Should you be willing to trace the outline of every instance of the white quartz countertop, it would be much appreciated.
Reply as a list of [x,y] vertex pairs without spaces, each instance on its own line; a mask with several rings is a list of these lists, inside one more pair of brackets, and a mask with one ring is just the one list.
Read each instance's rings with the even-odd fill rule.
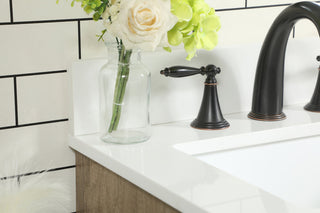
[[152,126],[152,136],[150,140],[143,143],[128,145],[118,145],[105,143],[100,140],[98,134],[91,134],[79,136],[70,136],[70,147],[109,169],[172,206],[181,212],[192,213],[212,212],[219,213],[295,213],[320,212],[318,210],[295,206],[261,189],[228,174],[195,158],[194,155],[259,145],[315,135],[320,135],[320,114],[307,112],[302,109],[302,105],[284,108],[287,117],[285,121],[272,122],[261,122],[247,119],[247,113],[237,113],[224,116],[231,125],[230,129],[215,131],[206,131],[193,129],[189,125],[191,121],[182,121]]

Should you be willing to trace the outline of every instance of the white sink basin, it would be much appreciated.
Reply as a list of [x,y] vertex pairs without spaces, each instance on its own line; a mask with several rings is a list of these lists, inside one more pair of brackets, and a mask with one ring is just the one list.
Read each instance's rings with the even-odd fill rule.
[[195,155],[195,157],[209,164],[258,187],[291,203],[298,206],[314,209],[320,209],[320,136],[298,139],[266,145],[228,151],[205,154]]

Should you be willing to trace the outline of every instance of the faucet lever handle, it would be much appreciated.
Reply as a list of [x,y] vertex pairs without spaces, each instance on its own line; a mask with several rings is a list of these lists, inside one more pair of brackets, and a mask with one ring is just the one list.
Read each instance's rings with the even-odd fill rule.
[[162,75],[164,75],[167,77],[172,77],[176,78],[181,77],[185,77],[195,75],[197,74],[206,75],[213,77],[221,72],[221,70],[220,68],[215,66],[216,65],[208,64],[210,65],[199,67],[201,68],[197,68],[185,66],[174,66],[166,68],[165,69],[160,71],[161,76]]
[[173,78],[184,77],[191,76],[193,75],[200,74],[204,75],[205,73],[205,69],[202,68],[204,67],[198,68],[196,68],[184,66],[171,66],[173,67],[168,67],[163,70],[160,71],[160,74],[164,75],[167,77],[175,77]]

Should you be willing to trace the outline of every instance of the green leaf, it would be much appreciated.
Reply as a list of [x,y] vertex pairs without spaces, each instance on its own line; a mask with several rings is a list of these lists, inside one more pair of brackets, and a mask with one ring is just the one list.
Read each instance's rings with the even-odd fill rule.
[[189,22],[187,21],[180,21],[182,22],[177,22],[175,26],[174,25],[174,29],[179,30],[181,30],[185,28],[189,25]]
[[184,47],[186,51],[188,54],[187,58],[185,59],[190,60],[194,57],[196,50],[197,42],[195,36],[193,35],[189,37],[186,37],[183,39]]
[[195,51],[191,53],[188,53],[187,58],[186,56],[186,60],[190,61],[195,55],[196,52]]
[[88,5],[84,7],[84,11],[88,14],[90,14],[92,11],[93,13],[93,11],[90,6],[89,7]]
[[172,49],[169,47],[163,47],[164,50],[168,52],[172,52]]
[[192,7],[193,11],[198,11],[196,12],[202,13],[204,12],[205,13],[209,12],[211,8],[210,7],[204,0],[192,0]]
[[194,30],[194,26],[191,22],[189,23],[188,24],[185,28],[181,30],[181,33],[186,34],[187,34],[192,31]]
[[100,7],[98,10],[99,14],[102,15],[104,13],[105,9],[104,7]]
[[219,30],[220,28],[220,21],[218,17],[214,15],[210,15],[212,16],[208,16],[202,20],[201,25],[204,32],[210,32],[208,31]]
[[208,5],[204,0],[171,0],[171,9],[172,13],[178,17],[178,22],[168,33],[168,40],[170,45],[175,46],[180,44],[182,39],[185,49],[188,54],[186,59],[189,60],[195,56],[197,49],[202,49],[211,50],[217,45],[218,39],[217,31],[221,28],[219,17],[215,15],[215,10]]
[[105,29],[101,31],[101,35],[96,35],[97,38],[98,36],[98,41],[104,41],[104,38],[103,38],[105,34],[107,31],[106,29]]
[[214,31],[210,31],[212,32],[206,32],[201,34],[200,40],[201,42],[202,48],[207,50],[211,50],[217,45],[218,41],[218,36],[216,32]]
[[171,0],[171,11],[179,20],[180,21],[189,21],[192,17],[193,11],[191,7],[187,2],[188,1],[180,0]]
[[98,21],[100,17],[100,16],[99,12],[95,12],[93,16],[93,20]]
[[177,30],[173,30],[175,29],[171,30],[167,33],[168,39],[169,44],[173,46],[177,46],[180,45],[183,40],[183,36],[182,33]]

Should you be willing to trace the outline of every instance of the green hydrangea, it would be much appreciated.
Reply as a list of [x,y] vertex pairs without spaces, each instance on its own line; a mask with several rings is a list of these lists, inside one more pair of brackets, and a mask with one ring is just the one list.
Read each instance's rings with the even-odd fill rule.
[[[204,0],[171,0],[171,11],[178,19],[177,23],[168,33],[168,41],[170,45],[175,46],[179,46],[183,41],[185,50],[188,53],[187,60],[189,60],[194,57],[197,49],[202,49],[211,50],[217,45],[218,39],[217,31],[221,28],[219,17],[215,15],[215,10],[208,5]],[[164,48],[170,51],[170,48]]]
[[87,14],[89,14],[93,13],[93,18],[95,21],[99,20],[101,16],[105,10],[108,5],[109,7],[109,0],[73,0],[71,4],[71,6],[74,6],[74,3],[77,2],[81,3],[81,6]]

